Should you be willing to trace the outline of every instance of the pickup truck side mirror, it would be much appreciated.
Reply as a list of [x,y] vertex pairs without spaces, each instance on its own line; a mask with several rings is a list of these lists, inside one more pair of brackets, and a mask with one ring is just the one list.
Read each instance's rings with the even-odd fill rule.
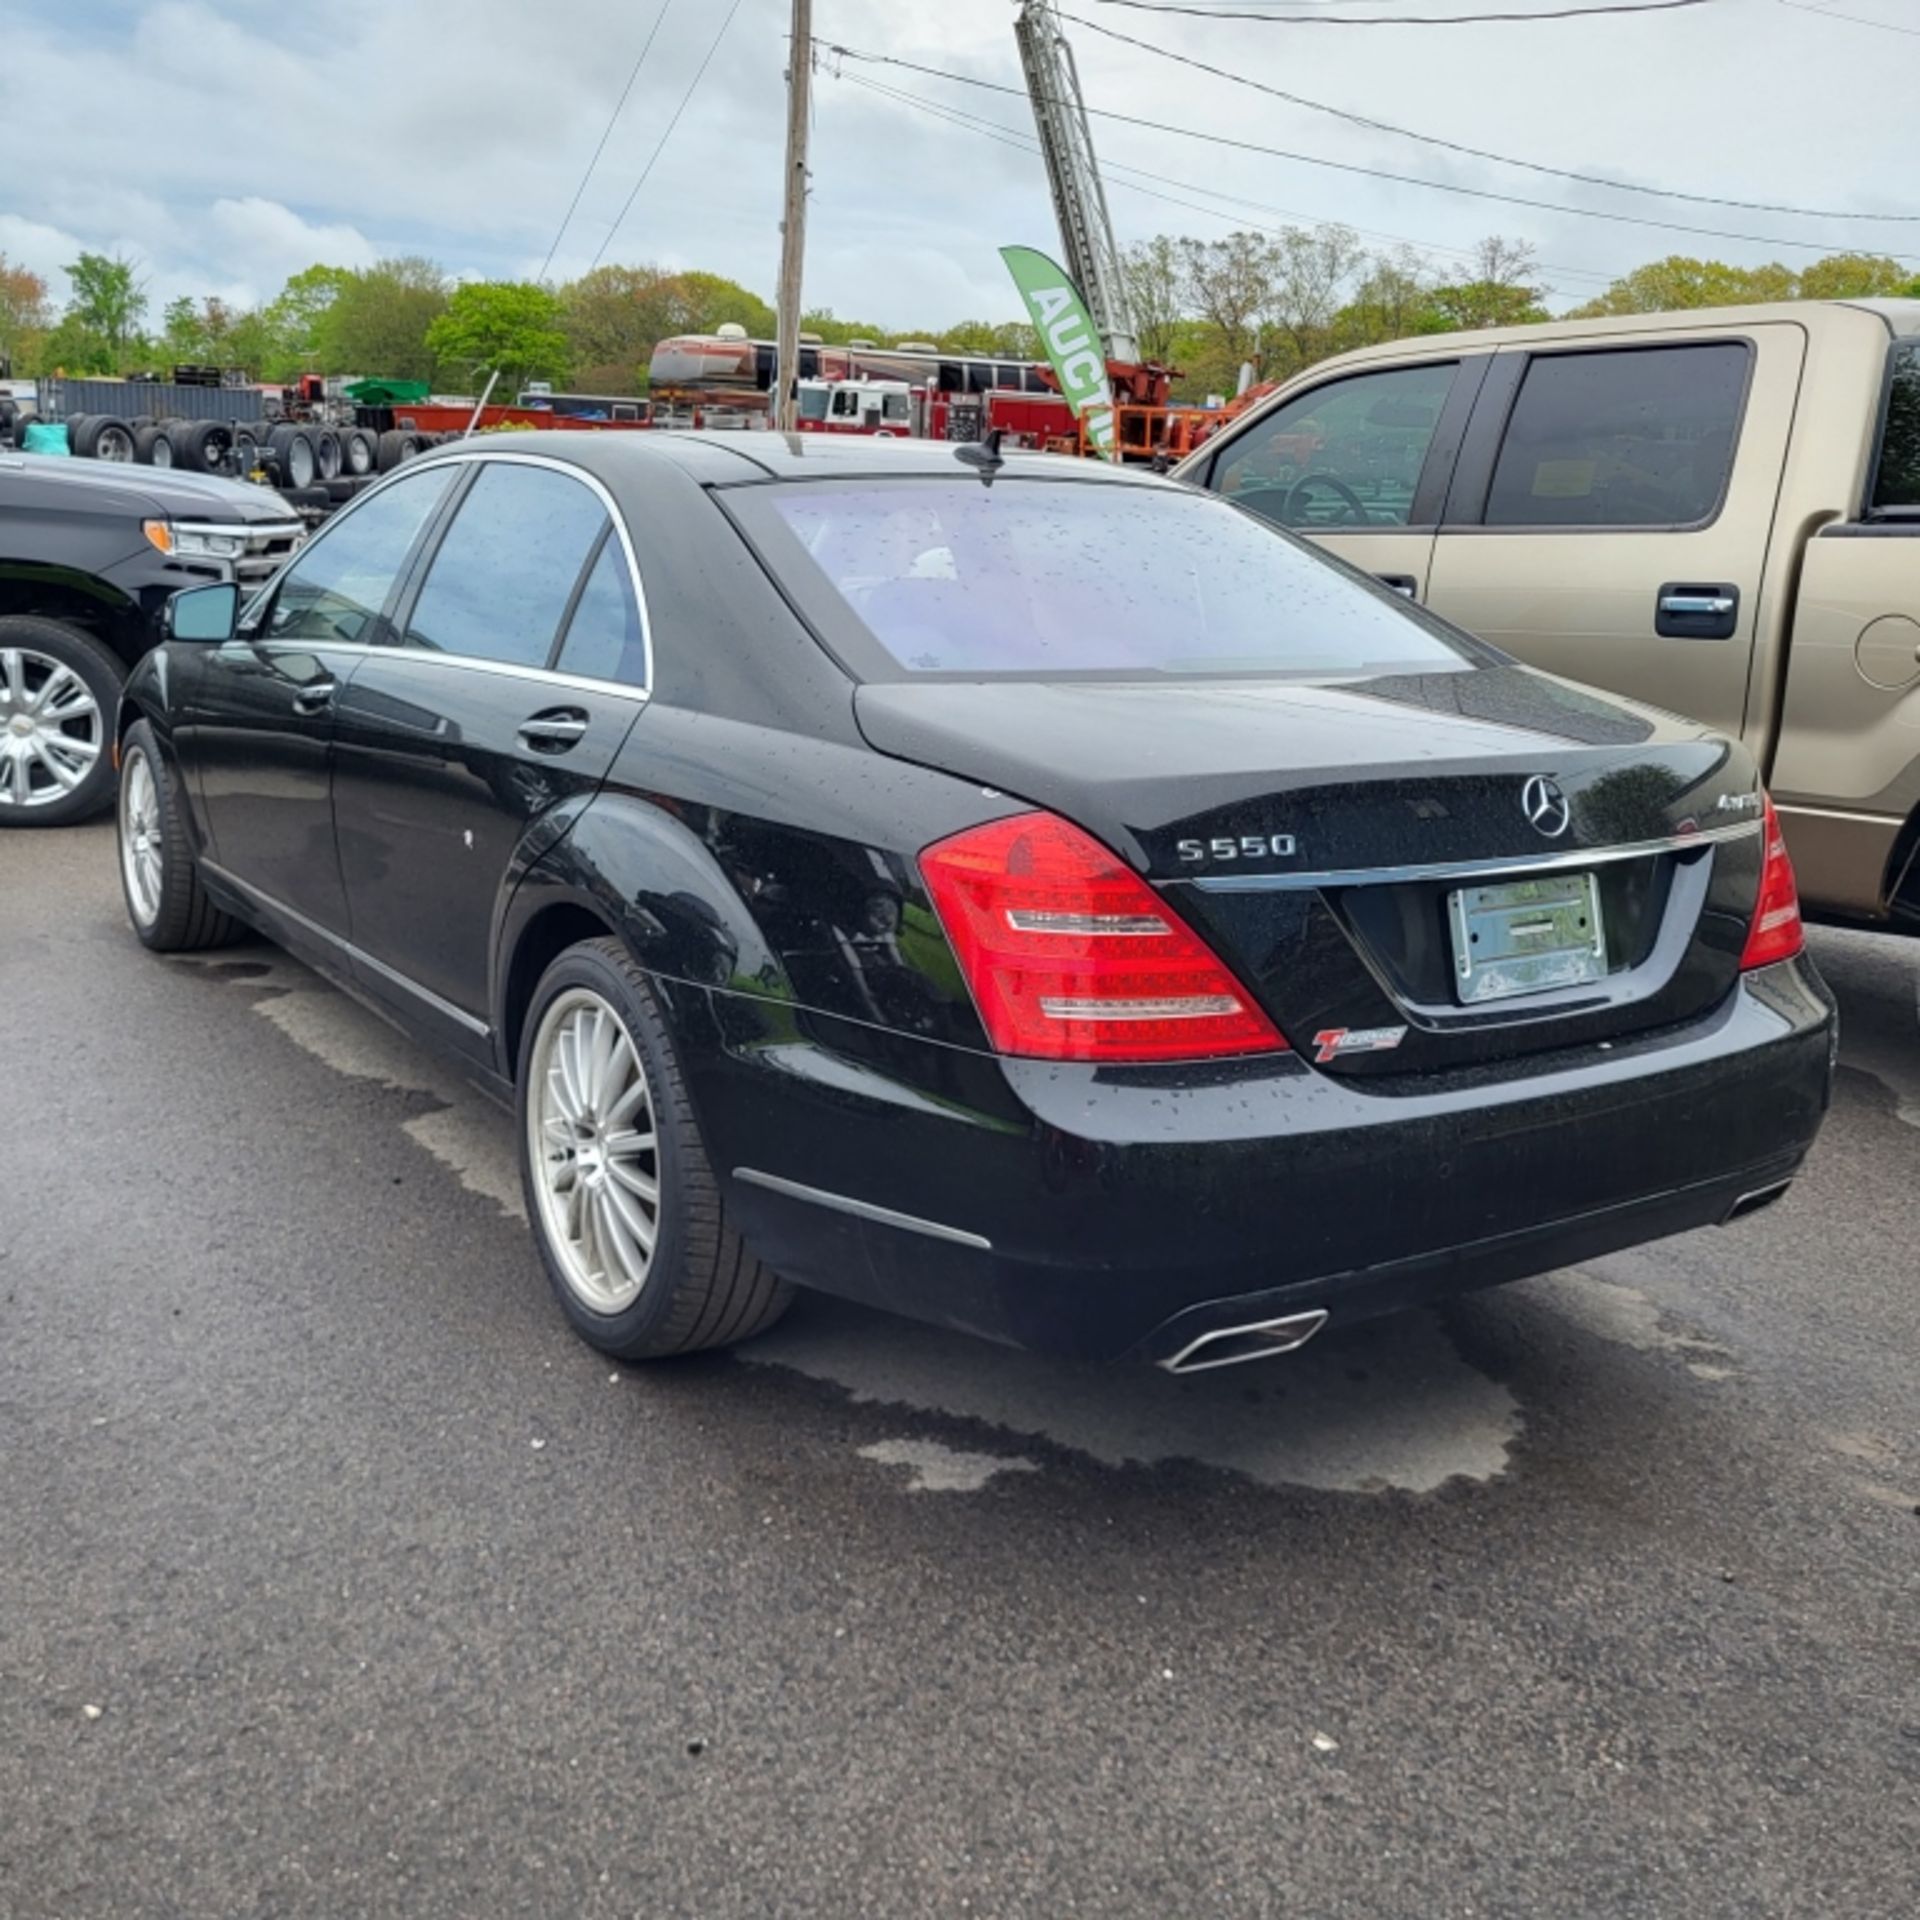
[[184,642],[220,644],[233,639],[237,626],[240,596],[237,584],[220,583],[179,591],[168,600],[162,612],[162,628],[165,638]]

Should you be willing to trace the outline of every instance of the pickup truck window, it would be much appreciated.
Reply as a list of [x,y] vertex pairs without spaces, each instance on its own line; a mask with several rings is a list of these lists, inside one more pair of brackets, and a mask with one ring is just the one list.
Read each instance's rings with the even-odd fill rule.
[[1539,355],[1531,361],[1517,397],[1495,469],[1484,518],[1487,526],[1568,528],[1675,527],[1705,524],[1716,515],[1728,481],[1752,351],[1741,342]]
[[1920,342],[1903,345],[1895,350],[1878,464],[1869,507],[1872,512],[1920,508]]
[[1317,387],[1278,408],[1228,447],[1213,482],[1214,489],[1247,509],[1281,525],[1314,530],[1406,526],[1425,461],[1457,370],[1456,362],[1366,372]]

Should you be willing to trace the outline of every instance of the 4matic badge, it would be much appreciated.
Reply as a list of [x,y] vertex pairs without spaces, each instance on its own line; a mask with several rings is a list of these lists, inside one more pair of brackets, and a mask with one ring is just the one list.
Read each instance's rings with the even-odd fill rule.
[[1403,1025],[1366,1029],[1334,1029],[1324,1030],[1315,1035],[1316,1064],[1325,1064],[1344,1055],[1395,1050],[1402,1044],[1408,1029]]

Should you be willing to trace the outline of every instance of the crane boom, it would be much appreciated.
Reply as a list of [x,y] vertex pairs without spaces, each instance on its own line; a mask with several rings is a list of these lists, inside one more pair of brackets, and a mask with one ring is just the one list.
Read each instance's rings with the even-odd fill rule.
[[1061,235],[1067,271],[1078,286],[1109,361],[1136,364],[1141,358],[1122,266],[1109,215],[1073,55],[1050,0],[1023,0],[1016,35]]

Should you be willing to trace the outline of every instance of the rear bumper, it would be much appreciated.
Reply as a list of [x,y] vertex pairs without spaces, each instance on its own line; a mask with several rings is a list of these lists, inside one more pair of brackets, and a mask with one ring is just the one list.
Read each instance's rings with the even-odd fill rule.
[[1168,1356],[1210,1329],[1325,1307],[1336,1326],[1723,1220],[1743,1199],[1789,1180],[1816,1134],[1830,1094],[1835,1026],[1831,1000],[1805,958],[1747,976],[1710,1017],[1679,1029],[1538,1058],[1520,1078],[1479,1069],[1450,1081],[1343,1081],[1290,1057],[1196,1069],[1100,1069],[1002,1061],[744,999],[715,996],[712,1040],[694,1059],[694,1093],[736,1217],[762,1256],[799,1282],[1031,1349],[1081,1357]]

